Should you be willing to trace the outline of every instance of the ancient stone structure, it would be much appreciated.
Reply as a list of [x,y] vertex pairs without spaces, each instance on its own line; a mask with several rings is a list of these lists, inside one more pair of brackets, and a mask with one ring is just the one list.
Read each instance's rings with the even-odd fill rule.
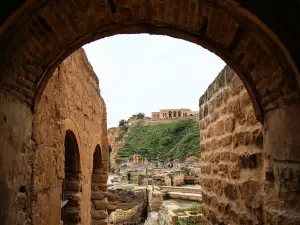
[[147,193],[146,189],[142,189],[133,191],[129,190],[122,189],[118,189],[110,188],[108,195],[108,212],[110,215],[109,220],[111,224],[140,224],[141,221],[144,221],[147,214]]
[[[17,164],[14,158],[5,163],[14,163],[14,171],[20,174],[11,179],[8,170],[1,170],[1,186],[9,184],[6,194],[6,206],[1,205],[1,224],[25,224],[23,223],[38,225],[60,224],[60,218],[67,224],[72,223],[90,224],[93,219],[104,222],[107,216],[106,210],[107,176],[107,154],[106,115],[105,104],[100,95],[98,80],[91,67],[83,50],[79,49],[62,63],[56,70],[45,88],[35,112],[33,118],[19,117],[20,120],[29,119],[28,129],[24,131],[28,137],[21,150],[22,163]],[[2,117],[6,117],[8,121],[13,120],[12,116],[1,112]],[[61,209],[61,200],[69,200],[66,206]],[[18,102],[11,100],[14,105],[17,113]],[[9,164],[1,163],[7,169]],[[18,195],[17,200],[12,196]],[[5,198],[2,194],[1,200]],[[92,201],[92,210],[90,207]]]
[[163,193],[159,192],[161,191],[153,190],[149,190],[148,195],[148,208],[149,212],[158,211],[159,211],[163,203]]
[[132,160],[134,164],[143,165],[144,165],[145,161],[145,160],[142,156],[138,154],[134,154],[132,157]]
[[264,224],[263,213],[263,209],[268,203],[268,199],[263,200],[265,191],[269,184],[265,176],[267,169],[264,161],[262,127],[260,123],[256,120],[255,115],[251,101],[241,81],[233,71],[227,66],[226,66],[200,99],[200,114],[201,116],[200,125],[201,175],[201,185],[203,189],[203,198],[206,218],[213,223],[236,224]]
[[[298,1],[286,1],[204,0],[180,0],[172,1],[164,0],[142,1],[130,0],[126,1],[76,0],[54,1],[17,0],[5,2],[0,9],[0,63],[0,129],[1,133],[0,140],[1,145],[0,160],[0,212],[1,224],[18,224],[27,220],[29,224],[35,224],[41,217],[46,224],[52,224],[48,218],[55,218],[56,212],[49,211],[47,207],[31,207],[31,201],[42,201],[39,195],[31,194],[27,202],[22,200],[36,189],[35,185],[45,183],[51,176],[42,177],[35,174],[39,166],[32,166],[35,159],[48,163],[49,159],[42,158],[40,152],[34,150],[36,140],[32,138],[32,124],[45,88],[57,67],[61,62],[82,45],[97,39],[123,33],[139,33],[162,34],[182,39],[201,45],[221,57],[229,66],[235,70],[244,84],[253,104],[256,117],[263,125],[264,144],[263,151],[267,156],[267,172],[263,173],[266,178],[262,220],[267,224],[300,224],[300,198],[299,185],[300,161],[300,125],[299,121],[300,105],[299,101],[300,34],[298,27],[300,17]],[[56,204],[58,196],[45,200],[49,204]],[[42,188],[43,192],[48,192],[49,188]],[[230,218],[235,219],[235,214],[230,214]],[[87,138],[82,138],[82,142],[86,143]],[[103,144],[100,149],[105,152]],[[44,166],[39,170],[44,172]],[[50,209],[58,210],[56,206]],[[89,139],[92,135],[85,135]]]
[[190,116],[190,115],[194,112],[189,109],[162,109],[158,112],[152,112],[151,114],[151,118],[154,120],[167,119],[171,119],[171,118],[175,119],[180,118],[185,118]]

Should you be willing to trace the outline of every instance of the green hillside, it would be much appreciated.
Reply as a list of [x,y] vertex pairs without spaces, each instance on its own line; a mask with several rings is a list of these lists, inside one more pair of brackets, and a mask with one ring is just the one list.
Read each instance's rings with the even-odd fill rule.
[[159,160],[178,159],[183,160],[188,156],[192,154],[199,156],[200,152],[199,142],[200,137],[200,133],[199,126],[197,121],[189,120],[184,120],[180,121],[175,121],[171,123],[167,124],[161,124],[145,126],[135,126],[131,127],[128,131],[128,137],[127,137],[124,145],[119,149],[118,154],[118,159],[121,161],[130,159],[131,156],[136,153],[140,155],[149,160]]

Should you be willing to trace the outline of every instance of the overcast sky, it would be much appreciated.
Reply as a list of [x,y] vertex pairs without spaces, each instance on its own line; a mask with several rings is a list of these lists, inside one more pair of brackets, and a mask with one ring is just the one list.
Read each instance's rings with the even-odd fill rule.
[[195,44],[178,39],[171,38],[167,36],[141,34],[137,35],[118,35],[98,40],[83,47],[92,66],[99,79],[101,94],[107,104],[108,128],[114,126],[118,125],[119,120],[126,119],[132,115],[139,112],[143,112],[150,116],[152,111],[158,111],[165,108],[189,108],[192,110],[198,110],[198,104],[199,98],[225,65],[221,59],[207,50]]

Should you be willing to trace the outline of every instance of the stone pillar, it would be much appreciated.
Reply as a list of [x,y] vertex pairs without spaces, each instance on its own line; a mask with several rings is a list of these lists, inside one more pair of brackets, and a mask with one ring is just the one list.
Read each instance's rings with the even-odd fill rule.
[[81,180],[82,175],[79,171],[74,173],[65,173],[65,178],[63,190],[63,194],[64,198],[63,200],[69,200],[69,201],[62,209],[62,215],[64,223],[65,224],[72,224],[72,223],[76,224],[76,223],[80,224],[81,219],[80,214],[80,207],[82,199],[82,189]]
[[103,171],[99,170],[95,170],[93,174],[92,175],[92,179],[91,200],[92,204],[91,209],[91,225],[106,225],[107,223],[107,219],[108,215],[107,210],[108,203],[107,198],[108,193],[107,190],[107,183],[106,185],[108,175]]
[[300,224],[300,103],[291,105],[287,106],[287,105],[269,112],[265,115],[264,130],[264,149],[267,155],[266,160],[265,184],[264,209],[264,218],[265,224],[287,225],[294,224]]

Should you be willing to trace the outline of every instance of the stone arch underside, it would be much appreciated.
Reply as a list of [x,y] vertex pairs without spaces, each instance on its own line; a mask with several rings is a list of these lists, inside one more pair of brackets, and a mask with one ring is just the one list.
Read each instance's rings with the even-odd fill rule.
[[80,157],[78,145],[75,135],[71,130],[67,130],[65,137],[65,176],[62,189],[62,201],[68,200],[67,204],[62,208],[61,213],[61,219],[65,225],[74,224],[80,224],[81,220],[80,213],[80,202],[82,197],[81,174]]
[[[31,8],[25,4],[26,12],[21,11],[5,23],[0,33],[3,33],[3,52],[1,60],[3,63],[0,69],[4,89],[34,108],[35,101],[37,101],[53,71],[65,58],[82,45],[101,38],[124,33],[138,33],[161,34],[183,39],[201,45],[218,55],[231,67],[235,70],[242,80],[252,100],[258,120],[262,121],[266,112],[287,103],[291,98],[298,99],[298,72],[287,51],[272,32],[257,18],[248,11],[232,1],[199,1],[195,0],[177,1],[166,0],[162,1],[94,1],[90,0],[84,1],[75,0],[73,1],[62,1],[54,3],[32,4]],[[6,29],[9,25],[18,27],[18,31],[13,32],[14,29]]]

